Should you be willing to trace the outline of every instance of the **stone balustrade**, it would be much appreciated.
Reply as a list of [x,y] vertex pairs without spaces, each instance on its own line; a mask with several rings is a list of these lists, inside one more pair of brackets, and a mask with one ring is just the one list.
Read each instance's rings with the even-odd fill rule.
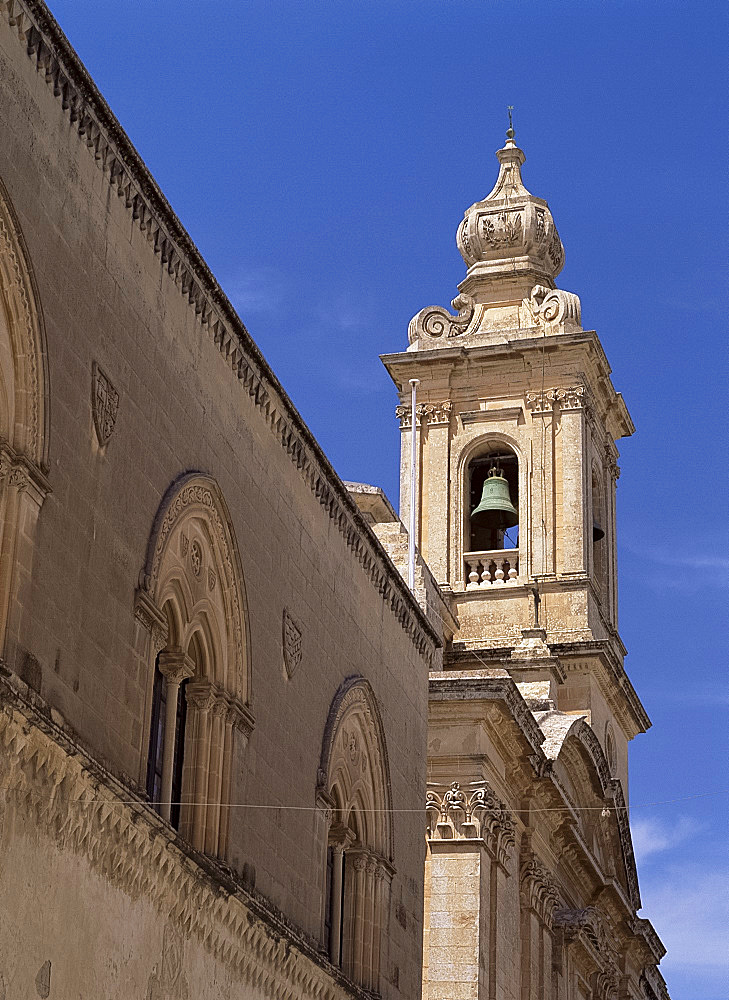
[[515,585],[518,583],[519,553],[518,548],[505,549],[471,552],[464,553],[466,589],[470,590],[493,586]]

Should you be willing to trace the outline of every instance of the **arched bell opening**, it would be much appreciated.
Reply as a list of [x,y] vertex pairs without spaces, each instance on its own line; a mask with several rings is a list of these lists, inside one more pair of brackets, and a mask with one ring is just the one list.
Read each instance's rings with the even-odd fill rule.
[[593,468],[591,480],[591,496],[592,518],[590,530],[593,578],[596,587],[602,597],[607,597],[607,576],[606,572],[607,560],[605,533],[605,525],[606,517],[602,491],[599,476],[597,470]]
[[519,467],[517,455],[500,441],[486,446],[470,459],[466,471],[466,508],[464,551],[467,588],[516,583],[518,577],[519,541]]

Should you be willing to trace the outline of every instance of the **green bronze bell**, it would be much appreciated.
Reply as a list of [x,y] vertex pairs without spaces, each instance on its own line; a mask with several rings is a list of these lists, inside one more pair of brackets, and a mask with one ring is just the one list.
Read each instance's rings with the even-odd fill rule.
[[473,526],[504,530],[518,524],[519,518],[518,513],[511,501],[508,481],[503,475],[500,467],[494,466],[489,469],[487,477],[484,482],[481,501],[471,514],[471,522]]

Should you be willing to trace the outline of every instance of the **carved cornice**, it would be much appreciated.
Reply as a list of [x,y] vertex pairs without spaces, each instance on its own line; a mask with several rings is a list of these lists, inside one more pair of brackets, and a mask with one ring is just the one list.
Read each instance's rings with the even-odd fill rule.
[[[416,426],[426,425],[449,424],[453,403],[449,400],[440,402],[416,404]],[[402,429],[410,428],[412,424],[411,406],[403,405],[398,405],[395,410],[395,414],[400,423]]]
[[445,793],[440,793],[434,786],[427,791],[426,800],[427,833],[430,838],[442,840],[465,839],[482,839],[493,857],[505,868],[508,863],[511,849],[515,842],[515,829],[513,820],[505,805],[495,794],[486,781],[479,787],[464,792],[459,782],[454,781]]
[[429,664],[442,642],[362,517],[313,436],[301,418],[187,233],[42,0],[4,0],[0,7],[38,70],[42,73],[95,162],[183,296],[194,309],[199,323],[205,330],[318,501],[334,523],[348,547],[397,620]]
[[271,908],[263,896],[247,888],[214,861],[193,851],[154,811],[81,749],[69,736],[27,704],[5,680],[0,680],[0,794],[63,850],[84,859],[97,874],[117,890],[134,899],[141,896],[156,909],[162,922],[169,921],[225,967],[244,991],[263,992],[272,997],[294,996],[316,1000],[366,1000],[369,996],[323,958],[316,943]]
[[535,912],[542,922],[551,927],[553,913],[559,900],[559,894],[557,884],[547,869],[532,855],[523,862],[520,870],[521,896],[524,905]]
[[528,408],[532,410],[533,416],[550,414],[557,408],[563,412],[586,409],[589,401],[587,388],[581,384],[568,387],[556,387],[535,391],[528,391],[526,395],[526,403]]
[[589,955],[597,969],[610,970],[616,966],[617,960],[614,948],[610,945],[610,939],[607,933],[603,916],[595,906],[589,906],[581,909],[565,908],[556,910],[553,916],[553,926],[561,930],[565,944],[580,943]]

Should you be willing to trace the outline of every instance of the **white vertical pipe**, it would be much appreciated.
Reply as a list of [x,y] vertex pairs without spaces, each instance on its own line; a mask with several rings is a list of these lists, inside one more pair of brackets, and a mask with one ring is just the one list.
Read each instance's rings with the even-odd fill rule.
[[415,541],[416,519],[416,487],[417,483],[416,474],[417,459],[416,440],[416,396],[419,380],[414,378],[409,380],[411,388],[411,471],[410,494],[409,527],[408,583],[411,590],[414,590],[415,572]]

